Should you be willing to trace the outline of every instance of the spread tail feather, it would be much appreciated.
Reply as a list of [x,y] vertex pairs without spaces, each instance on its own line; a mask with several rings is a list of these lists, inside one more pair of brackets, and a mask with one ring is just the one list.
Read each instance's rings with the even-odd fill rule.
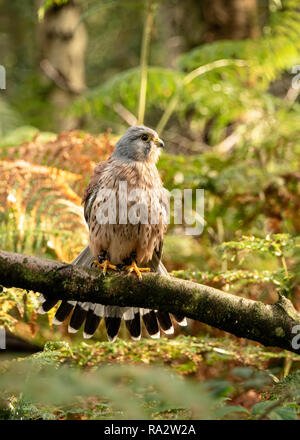
[[[66,301],[62,301],[56,312],[52,324],[59,325],[67,319],[72,312],[68,329],[70,333],[76,333],[84,323],[83,337],[88,339],[92,337],[97,329],[103,317],[104,318],[109,341],[115,341],[123,318],[132,339],[137,340],[141,339],[141,315],[148,333],[151,338],[160,338],[160,328],[167,334],[174,334],[174,328],[169,313],[165,312],[154,311],[149,309],[141,309],[130,307],[106,306],[88,302]],[[92,267],[94,259],[90,252],[89,246],[86,246],[71,264],[83,267]],[[160,274],[168,276],[168,272],[155,253],[150,264],[151,269]],[[57,304],[58,300],[48,299],[41,295],[40,300],[41,304],[39,310],[40,314],[46,313]],[[175,320],[182,326],[187,325],[184,316],[174,315]]]

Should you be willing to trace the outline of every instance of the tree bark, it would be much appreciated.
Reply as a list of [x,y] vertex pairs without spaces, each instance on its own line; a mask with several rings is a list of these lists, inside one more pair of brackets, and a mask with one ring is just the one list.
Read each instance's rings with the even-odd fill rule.
[[204,22],[204,41],[207,43],[219,40],[227,39],[232,40],[239,40],[247,38],[258,38],[260,35],[260,30],[258,16],[257,0],[202,0],[202,7]]
[[80,267],[49,260],[4,251],[0,251],[0,283],[7,287],[17,287],[42,293],[49,298],[66,300],[91,301],[107,305],[131,306],[156,309],[186,316],[231,333],[239,337],[247,338],[261,343],[266,346],[276,346],[300,354],[300,344],[292,344],[292,340],[297,336],[295,330],[300,331],[300,315],[294,308],[291,302],[282,295],[275,304],[269,305],[223,292],[208,286],[151,273],[143,275],[142,282],[130,275],[99,276],[99,269],[87,269]]
[[81,14],[79,6],[72,0],[67,3],[59,5],[55,4],[47,10],[43,22],[40,24],[38,36],[40,41],[41,53],[41,57],[40,66],[43,72],[56,86],[52,94],[51,99],[52,103],[58,110],[56,119],[60,131],[78,128],[79,122],[77,118],[73,116],[66,117],[64,112],[74,98],[86,90],[85,75],[85,54],[88,36],[84,23],[80,22],[80,18]]
[[239,40],[247,38],[259,38],[261,34],[261,30],[268,21],[269,7],[269,0],[188,0],[182,1],[178,0],[172,3],[168,2],[162,2],[160,6],[160,12],[157,18],[164,40],[164,44],[166,48],[165,59],[166,66],[176,66],[176,60],[181,53],[188,51],[204,43],[210,43],[219,40]]

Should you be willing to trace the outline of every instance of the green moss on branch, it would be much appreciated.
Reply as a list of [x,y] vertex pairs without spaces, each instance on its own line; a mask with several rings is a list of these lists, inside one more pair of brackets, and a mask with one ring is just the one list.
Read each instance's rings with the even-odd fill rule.
[[131,306],[157,309],[177,314],[181,314],[241,337],[257,341],[267,346],[276,346],[300,354],[300,348],[291,346],[294,336],[293,327],[300,324],[300,316],[288,299],[281,296],[278,301],[272,305],[266,305],[261,302],[243,298],[203,285],[170,277],[165,277],[154,273],[144,274],[142,282],[133,276],[120,274],[104,277],[99,275],[99,269],[89,269],[39,258],[26,256],[8,252],[0,251],[0,284],[9,287],[17,287],[42,293],[50,298],[96,302],[108,305]]

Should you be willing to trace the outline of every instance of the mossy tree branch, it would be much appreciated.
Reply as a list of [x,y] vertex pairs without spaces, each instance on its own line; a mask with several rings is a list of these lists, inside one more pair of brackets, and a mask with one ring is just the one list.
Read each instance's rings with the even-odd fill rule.
[[91,301],[108,305],[131,306],[157,309],[177,314],[183,314],[187,317],[194,319],[241,337],[257,341],[266,346],[276,346],[300,354],[300,347],[292,343],[293,338],[297,337],[295,326],[299,325],[298,332],[300,331],[300,315],[289,300],[281,296],[277,302],[271,305],[229,294],[211,287],[171,277],[165,277],[154,273],[144,274],[142,282],[130,275],[99,276],[99,270],[94,268],[88,269],[58,262],[4,251],[0,251],[0,284],[7,287],[17,287],[42,293],[48,297],[67,300]]

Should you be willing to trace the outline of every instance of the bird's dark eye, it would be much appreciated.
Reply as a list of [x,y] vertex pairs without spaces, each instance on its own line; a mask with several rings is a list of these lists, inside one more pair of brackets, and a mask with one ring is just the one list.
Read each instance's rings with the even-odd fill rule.
[[148,135],[146,134],[142,134],[144,135],[140,135],[142,136],[140,137],[142,141],[147,142],[152,138]]

